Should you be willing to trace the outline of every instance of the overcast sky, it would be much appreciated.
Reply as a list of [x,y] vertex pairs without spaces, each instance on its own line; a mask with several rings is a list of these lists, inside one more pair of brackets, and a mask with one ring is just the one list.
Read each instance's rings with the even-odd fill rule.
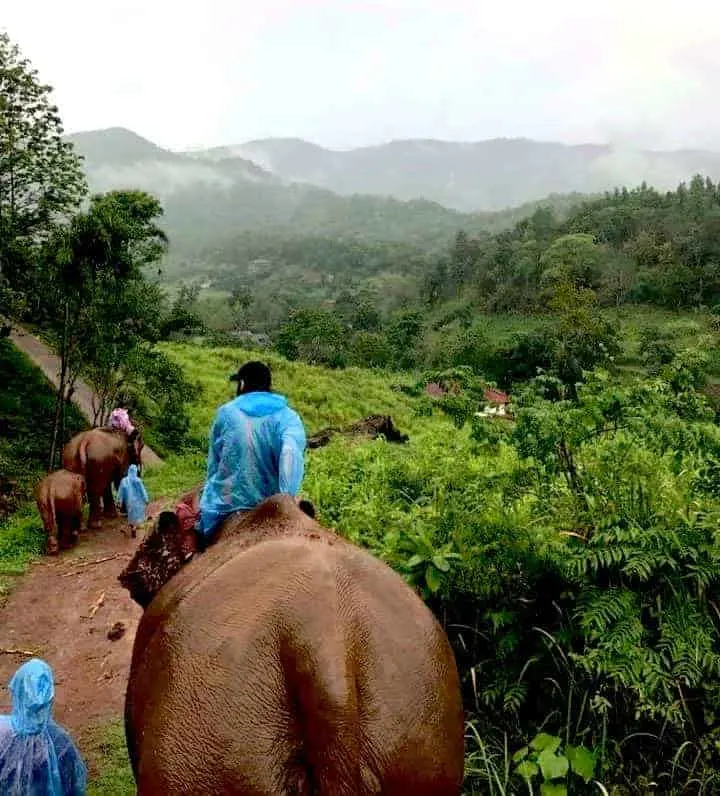
[[686,146],[720,149],[720,4],[713,0],[439,0],[172,0],[3,0],[0,23],[54,88],[67,131],[125,126],[163,146],[175,149],[235,143],[266,136],[297,136],[339,149],[399,138],[433,138],[474,141],[498,136],[527,137],[570,142],[605,141],[655,148]]

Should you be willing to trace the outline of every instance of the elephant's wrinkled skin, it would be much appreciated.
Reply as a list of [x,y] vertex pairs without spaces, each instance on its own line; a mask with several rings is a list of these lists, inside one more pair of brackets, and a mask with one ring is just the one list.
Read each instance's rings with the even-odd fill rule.
[[139,468],[143,442],[142,437],[136,430],[130,437],[124,432],[100,428],[96,428],[77,434],[67,443],[63,451],[63,468],[85,476],[90,512],[89,527],[96,528],[100,526],[100,518],[103,508],[106,517],[115,517],[117,513],[112,492],[112,484],[117,490],[121,480],[127,473],[130,464],[136,464]]
[[38,485],[35,492],[37,506],[48,538],[47,545],[47,552],[52,555],[57,554],[60,547],[76,542],[81,525],[83,505],[85,497],[85,485],[83,476],[61,469],[46,476]]
[[183,567],[195,549],[194,531],[181,532],[177,516],[166,511],[119,579],[146,608],[135,639],[125,710],[127,742],[139,796],[195,794],[354,796],[377,793],[386,796],[458,796],[463,778],[463,713],[455,660],[446,635],[428,608],[394,571],[368,553],[329,532],[304,513],[291,498],[277,494],[249,514],[226,519],[218,541]]

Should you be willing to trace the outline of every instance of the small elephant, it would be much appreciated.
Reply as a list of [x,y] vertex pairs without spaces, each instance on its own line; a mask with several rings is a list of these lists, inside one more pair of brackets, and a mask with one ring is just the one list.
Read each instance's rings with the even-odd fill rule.
[[125,709],[126,738],[139,796],[194,794],[357,796],[460,796],[463,778],[464,720],[456,662],[445,632],[415,592],[385,563],[319,525],[288,495],[274,495],[251,512],[225,519],[213,544],[197,556],[197,534],[172,512],[164,512],[118,580],[145,610],[135,638]]
[[60,547],[76,543],[81,525],[83,505],[86,495],[85,482],[83,477],[64,468],[46,476],[36,487],[36,501],[44,528],[48,535],[47,552],[51,555],[57,555]]
[[142,449],[144,445],[141,433],[137,429],[129,435],[122,431],[100,428],[95,428],[75,435],[65,446],[63,453],[63,468],[84,476],[90,507],[89,528],[100,528],[100,516],[103,509],[106,517],[116,517],[117,513],[112,491],[112,486],[118,489],[122,478],[126,475],[131,464],[136,464],[140,471]]

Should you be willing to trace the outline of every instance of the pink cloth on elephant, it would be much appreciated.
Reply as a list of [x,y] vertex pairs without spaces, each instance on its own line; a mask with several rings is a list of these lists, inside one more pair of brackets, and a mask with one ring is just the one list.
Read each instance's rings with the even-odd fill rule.
[[116,408],[111,412],[109,423],[110,427],[123,431],[129,435],[135,429],[131,422],[127,410],[120,408]]
[[199,490],[196,489],[184,495],[176,505],[175,509],[175,513],[179,520],[182,530],[186,531],[195,527],[200,514],[199,505]]

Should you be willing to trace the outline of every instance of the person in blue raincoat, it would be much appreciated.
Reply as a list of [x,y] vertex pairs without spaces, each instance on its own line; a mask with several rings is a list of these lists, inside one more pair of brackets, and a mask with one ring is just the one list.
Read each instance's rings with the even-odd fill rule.
[[146,508],[149,498],[145,487],[137,472],[137,466],[133,464],[129,467],[127,475],[122,479],[118,492],[118,502],[120,509],[126,513],[131,532],[132,539],[136,537],[137,527],[145,521]]
[[200,516],[196,527],[204,541],[208,540],[224,518],[234,512],[251,510],[278,491],[298,497],[304,473],[305,430],[299,415],[290,408],[285,397],[271,391],[271,371],[263,362],[247,362],[230,379],[238,382],[237,397],[218,409],[211,428],[206,479],[199,504]]
[[51,718],[54,696],[54,679],[50,665],[39,659],[31,659],[18,669],[8,685],[12,701],[12,714],[0,716],[0,793],[4,796],[85,796],[87,775],[84,763],[68,733]]

